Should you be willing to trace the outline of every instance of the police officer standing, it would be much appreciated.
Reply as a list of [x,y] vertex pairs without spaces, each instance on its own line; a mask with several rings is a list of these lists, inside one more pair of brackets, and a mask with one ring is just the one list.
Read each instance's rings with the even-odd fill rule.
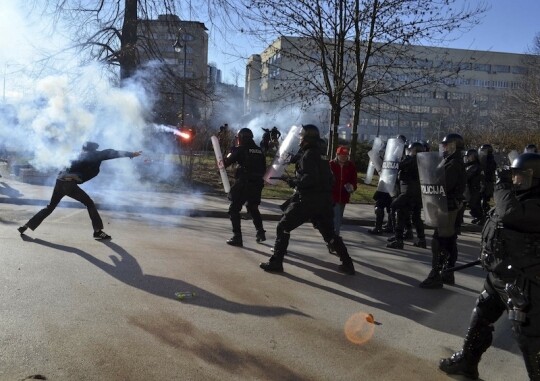
[[474,224],[483,224],[484,220],[484,215],[481,204],[481,190],[483,186],[484,176],[479,160],[478,151],[475,149],[469,149],[466,153],[465,157],[466,163],[465,162],[466,174],[466,187],[464,196],[466,203],[461,210],[459,221],[462,221],[464,212],[467,206],[470,210],[470,214],[473,219],[471,222]]
[[417,232],[418,240],[415,244],[415,246],[426,248],[426,243],[424,229],[424,225],[421,216],[422,203],[417,161],[416,156],[418,152],[423,152],[424,148],[423,144],[419,142],[412,142],[407,148],[406,155],[399,165],[399,169],[398,176],[400,193],[393,201],[391,207],[397,214],[397,222],[395,228],[395,239],[386,246],[392,248],[403,249],[404,231],[408,220],[411,218]]
[[444,175],[447,215],[443,225],[436,227],[433,235],[431,244],[432,256],[432,269],[427,278],[418,285],[422,288],[434,289],[443,287],[443,283],[454,284],[454,274],[450,273],[443,278],[441,272],[445,266],[453,267],[457,260],[457,235],[456,224],[458,213],[462,206],[464,192],[466,183],[465,176],[465,169],[461,151],[464,149],[464,142],[461,135],[454,133],[450,133],[444,137],[441,143],[442,145],[444,160]]
[[266,170],[266,162],[265,157],[261,149],[255,143],[253,134],[251,130],[247,128],[241,128],[236,135],[236,141],[237,145],[227,156],[224,161],[225,168],[233,164],[237,164],[235,175],[235,182],[230,191],[229,198],[231,202],[228,213],[232,224],[233,237],[226,241],[228,245],[243,247],[243,242],[241,228],[241,217],[240,213],[244,204],[248,212],[251,216],[255,227],[257,231],[256,236],[256,240],[258,243],[266,240],[262,219],[258,206],[261,201],[261,195],[264,184],[263,176]]
[[277,227],[276,238],[274,246],[274,252],[268,262],[259,264],[261,268],[268,272],[283,272],[283,260],[288,247],[291,232],[307,221],[311,221],[321,234],[324,240],[338,255],[342,263],[337,270],[353,276],[355,272],[352,260],[342,239],[334,232],[332,197],[331,193],[333,178],[330,168],[329,163],[321,158],[320,137],[318,128],[313,125],[303,125],[300,134],[300,142],[301,156],[296,160],[295,167],[296,173],[295,177],[288,180],[290,186],[295,188],[295,193],[286,203],[286,207]]
[[490,201],[493,196],[495,181],[495,174],[497,166],[494,156],[493,151],[493,147],[489,144],[484,144],[480,147],[479,154],[479,159],[484,175],[484,180],[483,185],[481,191],[481,204],[484,216],[486,215],[490,208]]
[[463,375],[472,379],[478,379],[478,364],[482,355],[492,343],[493,325],[506,310],[518,344],[522,352],[530,380],[540,381],[540,155],[533,153],[524,153],[514,160],[510,170],[500,171],[494,194],[495,206],[490,212],[482,234],[482,247],[481,258],[483,267],[488,271],[483,290],[476,303],[462,349],[448,358],[440,360],[439,368],[449,374]]

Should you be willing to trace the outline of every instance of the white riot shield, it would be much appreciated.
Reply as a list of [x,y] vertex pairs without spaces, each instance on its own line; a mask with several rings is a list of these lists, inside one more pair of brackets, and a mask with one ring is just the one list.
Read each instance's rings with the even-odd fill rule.
[[381,151],[384,145],[383,141],[380,137],[376,137],[374,140],[372,148],[368,153],[369,158],[377,172],[380,174],[381,172],[383,160],[380,155],[380,151]]
[[301,126],[292,126],[279,148],[273,161],[271,166],[267,170],[264,176],[264,180],[268,183],[274,185],[279,181],[277,178],[281,177],[286,167],[299,150]]
[[370,159],[366,173],[366,178],[365,176],[364,183],[367,184],[371,184],[373,177],[373,176],[375,169],[373,162]]
[[511,166],[513,162],[519,155],[518,151],[514,150],[513,150],[508,153],[509,165]]
[[447,227],[449,223],[447,203],[445,174],[444,159],[439,152],[422,152],[417,154],[418,169],[421,188],[424,216],[426,224],[432,227],[437,228]]
[[399,164],[403,155],[404,149],[404,143],[401,139],[393,138],[392,139],[388,139],[384,157],[377,190],[381,192],[385,192],[390,194],[394,193],[395,186],[399,168]]
[[215,135],[211,136],[211,140],[215,155],[217,164],[221,177],[225,193],[229,193],[230,189],[230,183],[228,177],[223,160],[223,158],[218,138]]

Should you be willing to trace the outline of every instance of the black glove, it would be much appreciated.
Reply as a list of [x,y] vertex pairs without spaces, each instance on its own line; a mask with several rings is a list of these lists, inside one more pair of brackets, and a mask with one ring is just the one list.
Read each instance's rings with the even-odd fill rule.
[[296,187],[297,183],[296,179],[294,178],[288,178],[286,181],[289,186],[289,187],[294,188]]
[[497,181],[496,179],[496,184],[512,184],[512,173],[510,169],[501,169],[497,170],[496,175]]

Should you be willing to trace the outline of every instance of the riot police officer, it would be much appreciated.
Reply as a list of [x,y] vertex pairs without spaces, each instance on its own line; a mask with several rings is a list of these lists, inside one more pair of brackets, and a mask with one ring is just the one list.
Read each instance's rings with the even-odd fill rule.
[[318,128],[313,125],[303,125],[300,134],[300,141],[301,153],[295,164],[295,177],[288,180],[290,186],[295,188],[295,194],[283,205],[287,205],[277,226],[276,238],[274,246],[274,252],[268,262],[259,264],[262,269],[268,272],[283,272],[283,260],[287,250],[291,232],[305,222],[310,221],[318,229],[327,245],[336,252],[342,263],[337,270],[353,276],[355,272],[352,260],[342,239],[334,231],[332,198],[331,194],[333,179],[329,163],[321,158],[320,136]]
[[251,217],[256,230],[256,240],[258,243],[266,240],[262,219],[258,206],[261,201],[261,194],[264,184],[263,176],[266,170],[266,162],[265,157],[261,149],[255,143],[253,134],[251,130],[247,128],[241,128],[236,135],[236,141],[237,145],[225,159],[223,164],[227,167],[233,164],[237,164],[235,175],[235,182],[230,191],[229,198],[231,202],[228,213],[232,224],[233,237],[226,241],[229,245],[242,247],[243,243],[241,228],[241,219],[240,212],[244,204]]
[[495,181],[495,174],[497,166],[494,156],[493,151],[493,147],[489,144],[484,144],[480,147],[479,154],[479,159],[482,170],[484,174],[484,180],[483,185],[481,191],[481,204],[484,215],[486,215],[490,208],[490,201],[493,196]]
[[466,187],[464,195],[465,199],[465,204],[461,210],[459,220],[461,223],[466,206],[470,209],[470,214],[473,219],[472,224],[482,224],[484,219],[481,204],[481,190],[483,186],[484,176],[479,160],[478,151],[475,149],[469,149],[466,153],[465,158],[466,180]]
[[416,154],[424,151],[424,147],[422,143],[418,142],[414,142],[408,145],[404,159],[400,162],[398,176],[400,193],[393,201],[391,207],[397,214],[397,221],[395,229],[395,239],[386,246],[392,248],[403,249],[404,231],[408,220],[411,218],[417,232],[418,240],[415,244],[415,246],[426,248],[426,243],[424,231],[424,225],[421,216],[422,203],[417,161]]
[[436,227],[433,235],[431,244],[432,256],[432,268],[428,276],[419,286],[422,288],[434,289],[443,287],[443,283],[454,284],[454,274],[450,273],[443,278],[441,272],[445,266],[453,267],[457,259],[457,233],[456,224],[458,213],[462,206],[465,187],[465,169],[461,151],[464,149],[464,142],[462,136],[456,133],[450,133],[443,138],[442,145],[444,160],[444,177],[446,200],[447,217],[442,225]]
[[439,368],[449,374],[460,374],[472,379],[478,379],[478,364],[482,355],[491,346],[493,325],[506,310],[518,344],[522,352],[530,380],[540,381],[540,155],[533,153],[523,153],[512,162],[511,169],[500,172],[494,194],[495,206],[490,212],[482,233],[482,247],[481,258],[483,267],[488,271],[483,290],[476,303],[462,349],[451,356],[440,361]]

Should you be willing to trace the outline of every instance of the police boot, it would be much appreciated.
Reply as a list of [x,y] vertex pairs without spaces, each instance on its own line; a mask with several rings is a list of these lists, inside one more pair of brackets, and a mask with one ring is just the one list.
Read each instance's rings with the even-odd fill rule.
[[242,235],[236,234],[232,236],[234,237],[227,240],[226,243],[232,246],[243,247],[243,244]]
[[431,244],[432,256],[432,269],[427,277],[424,281],[420,283],[419,287],[429,289],[438,289],[443,287],[443,284],[441,274],[442,267],[445,260],[444,255],[441,251],[440,242],[438,237],[434,237]]
[[386,233],[394,233],[394,231],[396,224],[396,218],[395,211],[392,210],[388,212],[388,220],[387,224],[383,227],[383,231]]
[[376,215],[375,225],[373,229],[368,229],[368,233],[375,235],[382,235],[383,231],[382,227],[384,218],[384,209],[379,207],[375,207],[375,217]]
[[462,375],[471,379],[478,379],[479,375],[478,370],[478,364],[483,353],[488,349],[492,342],[492,337],[493,327],[488,320],[480,318],[477,307],[472,312],[470,327],[465,338],[462,350],[455,353],[449,358],[441,359],[438,367],[447,374],[456,375]]
[[426,248],[427,248],[427,242],[425,238],[420,238],[413,244],[415,247]]
[[385,246],[388,248],[403,249],[404,245],[403,238],[403,231],[400,229],[396,229],[395,236],[395,240],[394,240]]
[[[454,267],[457,261],[458,254],[457,243],[457,235],[447,238],[442,241],[444,246],[443,251],[449,253],[448,262],[446,267],[450,268]],[[442,276],[442,280],[444,284],[453,285],[455,284],[455,275],[453,271],[447,272],[443,270],[441,274]]]
[[269,261],[264,263],[260,263],[260,267],[265,271],[279,273],[283,272],[283,260],[288,246],[290,235],[289,233],[284,231],[280,225],[278,224],[275,244],[274,245],[273,255],[270,257]]
[[261,230],[257,230],[256,237],[256,242],[259,243],[266,241],[265,230],[259,229]]
[[342,272],[349,275],[355,275],[355,270],[353,262],[343,241],[341,237],[336,236],[328,243],[334,248],[342,263],[338,267],[338,271]]

